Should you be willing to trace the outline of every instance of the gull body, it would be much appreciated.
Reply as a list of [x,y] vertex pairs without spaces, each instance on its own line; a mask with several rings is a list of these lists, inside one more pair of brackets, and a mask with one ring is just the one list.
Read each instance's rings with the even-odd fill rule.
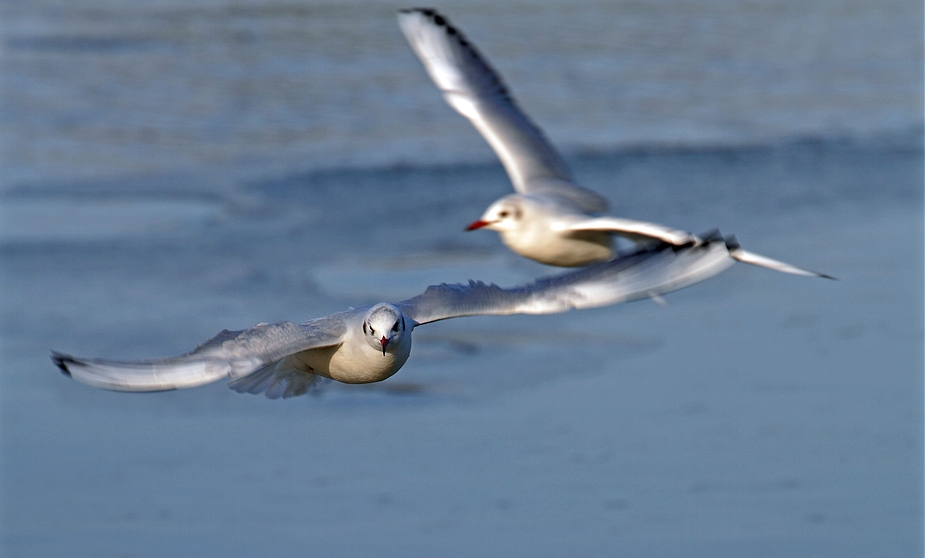
[[500,199],[491,205],[479,221],[469,225],[468,231],[483,227],[496,231],[507,246],[517,253],[545,264],[572,267],[611,259],[614,255],[614,240],[609,232],[597,230],[572,230],[574,226],[579,225],[587,220],[587,216],[566,199],[552,195],[511,194]]
[[450,318],[479,315],[548,314],[651,298],[697,283],[720,272],[733,264],[734,241],[717,236],[700,244],[676,247],[664,243],[603,263],[507,289],[472,281],[467,284],[430,286],[423,294],[404,301],[352,309],[298,324],[288,322],[261,324],[242,331],[225,330],[183,356],[151,360],[127,361],[74,357],[53,351],[51,360],[66,374],[83,383],[100,388],[121,391],[156,391],[187,388],[227,379],[231,388],[243,393],[265,393],[270,399],[305,394],[321,377],[352,384],[379,382],[395,374],[410,357],[413,330],[421,325]]
[[[397,22],[409,44],[450,106],[470,121],[498,156],[508,175],[515,191],[491,204],[479,219],[468,226],[467,230],[486,228],[497,232],[506,246],[520,255],[548,265],[574,267],[608,260],[616,255],[614,237],[621,237],[639,244],[662,242],[680,246],[705,240],[689,232],[654,223],[603,215],[608,208],[607,199],[576,183],[563,159],[542,132],[518,106],[498,74],[459,30],[434,9],[414,8],[400,11]],[[740,261],[789,273],[814,276],[822,275],[739,249],[731,255]]]
[[[344,313],[327,322],[336,323],[342,318],[344,327],[340,343],[297,353],[290,356],[291,365],[303,372],[317,375],[345,383],[370,383],[385,380],[397,372],[407,360],[411,351],[411,335],[407,322],[399,309],[389,303],[380,303],[366,310],[356,310]],[[362,318],[362,325],[357,324]]]

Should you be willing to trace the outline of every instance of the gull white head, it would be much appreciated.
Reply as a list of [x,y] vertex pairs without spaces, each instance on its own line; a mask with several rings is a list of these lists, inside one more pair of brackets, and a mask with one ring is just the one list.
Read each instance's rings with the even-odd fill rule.
[[363,330],[366,341],[372,347],[384,355],[390,348],[394,349],[401,346],[405,335],[409,335],[407,321],[398,308],[391,304],[385,303],[379,303],[372,307],[364,318]]
[[497,231],[503,231],[516,229],[519,225],[524,216],[525,206],[525,200],[519,195],[513,194],[499,199],[490,205],[479,220],[474,222],[467,226],[466,230],[470,231],[482,228],[486,228]]

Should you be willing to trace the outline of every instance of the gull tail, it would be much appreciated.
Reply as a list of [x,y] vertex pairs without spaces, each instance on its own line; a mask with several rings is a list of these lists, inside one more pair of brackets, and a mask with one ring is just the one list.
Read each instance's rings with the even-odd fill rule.
[[805,276],[826,278],[832,280],[838,280],[835,277],[825,274],[801,268],[742,249],[734,235],[725,237],[726,245],[730,256],[737,261],[786,273]]

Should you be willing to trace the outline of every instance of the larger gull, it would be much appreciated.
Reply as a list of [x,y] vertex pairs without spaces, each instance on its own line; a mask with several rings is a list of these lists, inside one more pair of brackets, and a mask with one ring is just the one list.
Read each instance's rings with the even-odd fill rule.
[[[489,206],[480,219],[469,225],[466,230],[485,228],[498,232],[506,245],[516,253],[544,264],[569,267],[586,265],[611,259],[615,253],[613,235],[637,242],[659,241],[677,245],[702,242],[700,238],[688,232],[654,223],[601,215],[608,207],[607,200],[595,192],[576,184],[566,164],[538,127],[522,112],[497,73],[464,36],[446,17],[429,8],[413,8],[399,11],[398,22],[405,37],[450,106],[467,118],[482,135],[502,162],[516,193],[502,197]],[[740,261],[792,274],[829,277],[738,248],[731,252],[732,257]]]

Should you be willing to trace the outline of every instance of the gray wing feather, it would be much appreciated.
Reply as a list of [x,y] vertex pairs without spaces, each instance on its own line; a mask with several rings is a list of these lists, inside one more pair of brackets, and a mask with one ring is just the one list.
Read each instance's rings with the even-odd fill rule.
[[[99,359],[83,359],[53,352],[52,359],[61,370],[76,380],[100,388],[119,391],[159,391],[198,386],[225,378],[240,379],[269,366],[286,361],[288,356],[303,351],[341,343],[346,326],[342,315],[337,314],[302,324],[283,322],[272,324],[260,324],[247,330],[235,331],[224,330],[189,353],[178,357],[141,361],[122,361]],[[294,390],[302,389],[293,385]]]
[[268,399],[288,398],[302,395],[313,389],[317,389],[329,379],[305,371],[298,361],[290,355],[280,360],[268,364],[247,375],[229,382],[229,387],[239,393],[259,394],[264,393]]
[[721,272],[735,263],[723,239],[717,239],[700,244],[681,247],[664,244],[573,272],[542,279],[527,285],[506,289],[493,285],[471,281],[467,284],[430,286],[423,294],[398,304],[403,313],[420,324],[461,316],[558,313],[574,309],[597,307],[657,296],[697,283]]
[[398,20],[401,30],[433,81],[443,93],[446,101],[475,126],[499,157],[517,192],[555,194],[571,200],[586,212],[601,212],[607,209],[607,200],[591,190],[575,185],[566,164],[538,127],[521,111],[496,72],[457,28],[453,27],[445,17],[430,9],[411,9],[400,11]]

